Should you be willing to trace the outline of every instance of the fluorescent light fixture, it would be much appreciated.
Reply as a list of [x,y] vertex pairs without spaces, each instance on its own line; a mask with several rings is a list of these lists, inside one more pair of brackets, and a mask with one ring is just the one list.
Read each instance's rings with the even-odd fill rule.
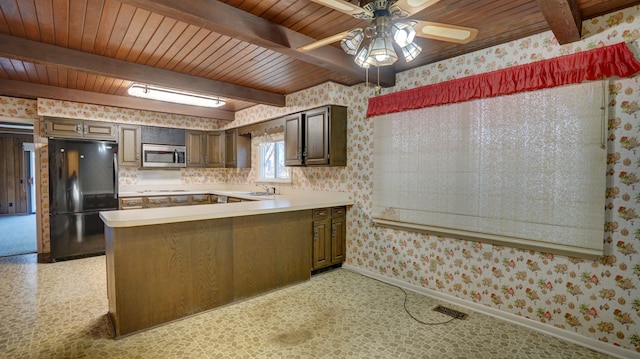
[[139,84],[133,84],[128,90],[128,95],[149,99],[196,106],[211,107],[219,107],[225,105],[225,100],[221,98],[196,94],[182,91]]

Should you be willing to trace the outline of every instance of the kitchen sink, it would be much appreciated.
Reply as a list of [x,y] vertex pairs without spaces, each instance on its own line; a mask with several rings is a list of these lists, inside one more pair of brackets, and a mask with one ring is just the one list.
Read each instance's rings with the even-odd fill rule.
[[248,192],[247,195],[254,196],[266,196],[273,195],[272,193],[264,192]]

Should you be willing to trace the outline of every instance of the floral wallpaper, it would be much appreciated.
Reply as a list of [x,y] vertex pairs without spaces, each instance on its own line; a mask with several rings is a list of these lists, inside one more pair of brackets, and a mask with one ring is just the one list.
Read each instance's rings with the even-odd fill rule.
[[[640,200],[640,142],[639,96],[640,86],[637,78],[610,80],[608,146],[606,202],[606,218],[603,222],[603,237],[606,254],[594,261],[452,238],[442,237],[372,226],[371,220],[373,161],[373,121],[365,118],[368,97],[374,95],[373,87],[362,85],[347,87],[329,83],[287,96],[287,108],[256,106],[238,113],[231,127],[276,117],[325,104],[345,105],[349,107],[348,146],[348,166],[344,168],[293,168],[293,188],[351,191],[357,203],[348,211],[347,238],[347,263],[358,268],[520,316],[635,352],[640,352],[640,215],[636,209]],[[582,23],[584,41],[559,46],[551,31],[398,74],[396,88],[383,89],[384,94],[577,52],[624,41],[632,41],[640,38],[640,7],[633,7]]]
[[[460,239],[435,236],[373,226],[371,219],[373,176],[373,122],[365,117],[368,97],[374,96],[373,86],[363,84],[350,87],[327,83],[287,96],[287,107],[282,108],[260,105],[238,112],[235,121],[224,127],[234,127],[328,104],[348,106],[348,166],[332,168],[312,167],[292,168],[292,188],[353,192],[355,204],[348,210],[347,237],[347,264],[358,268],[525,318],[628,350],[631,356],[640,351],[640,217],[637,209],[640,202],[640,118],[640,84],[636,78],[610,79],[610,91],[607,160],[606,216],[603,222],[603,238],[606,254],[596,260],[587,260]],[[397,87],[383,90],[388,93],[554,57],[623,41],[637,40],[640,36],[640,7],[633,7],[583,22],[583,41],[559,46],[551,31],[397,74]],[[54,101],[40,99],[37,110],[53,116],[88,116],[96,110],[103,120],[136,123],[157,123],[169,126],[191,125],[188,118],[161,115],[160,122],[153,122],[153,114]],[[235,183],[252,184],[256,177],[255,169],[187,169],[182,171],[182,181],[186,183]],[[33,118],[33,105],[27,100],[0,98],[0,115]],[[137,169],[121,170],[121,182],[135,184]],[[204,129],[209,122],[196,118],[196,127]]]
[[144,125],[177,128],[186,128],[196,130],[215,130],[225,125],[229,121],[223,121],[206,118],[148,111],[106,106],[80,103],[65,101],[39,98],[37,104],[37,115],[44,116],[71,118],[89,120],[135,124]]

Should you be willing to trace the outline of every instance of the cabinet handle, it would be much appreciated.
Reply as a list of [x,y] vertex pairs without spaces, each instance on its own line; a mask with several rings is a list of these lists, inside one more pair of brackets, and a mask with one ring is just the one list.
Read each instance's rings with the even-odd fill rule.
[[317,229],[315,227],[314,229],[314,235],[313,240],[316,241],[317,241],[318,233]]
[[77,128],[76,132],[79,134],[82,134],[83,132],[83,125],[81,124],[77,124],[76,128]]
[[335,237],[336,235],[336,227],[334,227],[336,226],[332,227],[332,237]]

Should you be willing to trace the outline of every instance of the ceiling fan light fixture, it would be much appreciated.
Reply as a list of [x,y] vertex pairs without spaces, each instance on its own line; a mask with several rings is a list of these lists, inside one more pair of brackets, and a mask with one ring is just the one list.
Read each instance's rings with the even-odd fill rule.
[[413,42],[414,37],[415,39],[416,32],[414,28],[416,24],[415,22],[395,22],[391,27],[391,33],[394,40],[400,47],[404,47]]
[[202,95],[176,90],[140,84],[133,84],[127,91],[129,95],[148,99],[196,106],[211,107],[213,108],[225,105],[225,100],[221,98]]
[[362,29],[355,29],[347,34],[340,42],[342,48],[347,54],[351,55],[355,55],[362,42],[364,38],[364,34]]
[[376,36],[371,43],[369,50],[367,58],[367,62],[379,67],[384,66],[392,65],[397,59],[397,55],[393,47],[392,41],[390,37],[386,34],[381,34],[383,35]]
[[412,42],[403,47],[402,48],[402,52],[406,62],[409,62],[413,60],[422,52],[422,48],[418,45]]
[[354,62],[359,66],[366,69],[370,67],[371,63],[367,62],[367,56],[369,51],[367,47],[362,47],[364,48],[361,48],[357,55],[354,59]]

